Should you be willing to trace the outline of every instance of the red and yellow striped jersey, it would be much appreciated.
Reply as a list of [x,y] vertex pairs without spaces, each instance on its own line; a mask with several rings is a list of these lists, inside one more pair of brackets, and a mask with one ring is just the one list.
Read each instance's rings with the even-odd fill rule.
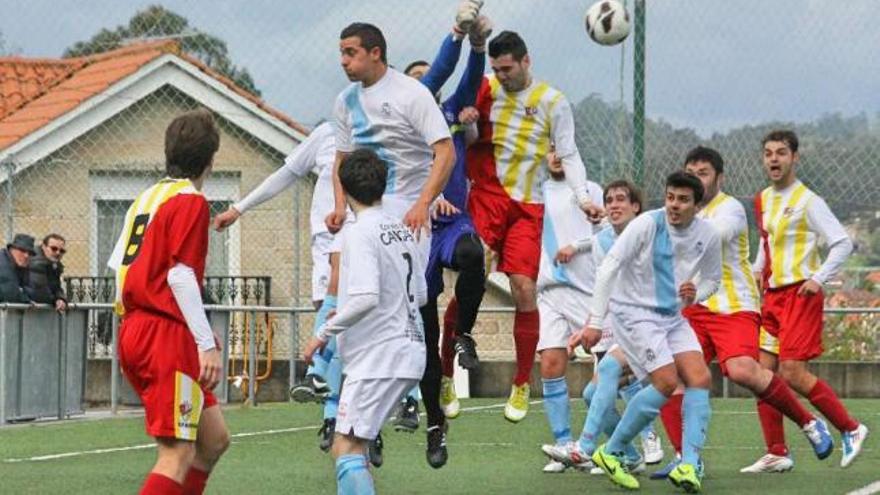
[[469,148],[467,167],[474,187],[505,195],[517,201],[528,203],[543,203],[542,183],[547,179],[546,157],[553,143],[559,156],[567,156],[577,152],[574,140],[574,128],[570,105],[562,93],[545,82],[535,81],[521,91],[514,93],[507,93],[494,76],[488,76],[484,80],[477,97],[475,105],[480,112],[478,140]]

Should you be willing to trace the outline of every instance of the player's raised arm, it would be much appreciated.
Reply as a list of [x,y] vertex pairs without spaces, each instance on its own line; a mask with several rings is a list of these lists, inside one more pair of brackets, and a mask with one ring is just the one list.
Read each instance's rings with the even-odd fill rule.
[[215,217],[213,221],[214,230],[221,231],[232,225],[248,210],[273,198],[296,182],[300,178],[313,171],[317,164],[317,156],[323,140],[333,132],[331,124],[324,124],[317,128],[286,157],[282,166],[264,180],[252,191],[238,202],[230,206],[228,210]]
[[551,139],[554,144],[557,157],[561,160],[567,183],[571,187],[580,206],[591,218],[598,218],[605,212],[600,204],[595,204],[590,197],[588,191],[586,169],[580,155],[575,142],[574,122],[570,103],[562,94],[552,105],[551,116]]

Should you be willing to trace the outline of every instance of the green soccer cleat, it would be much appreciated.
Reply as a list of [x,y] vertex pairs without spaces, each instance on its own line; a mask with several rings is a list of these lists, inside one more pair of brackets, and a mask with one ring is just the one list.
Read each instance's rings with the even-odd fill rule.
[[593,462],[604,471],[613,483],[626,489],[631,490],[636,490],[640,488],[640,484],[636,478],[627,471],[623,459],[613,454],[605,453],[605,445],[603,444],[596,449],[592,456]]
[[668,478],[675,486],[681,488],[688,493],[700,493],[702,488],[701,485],[701,477],[696,467],[691,464],[687,464],[681,463],[669,473]]

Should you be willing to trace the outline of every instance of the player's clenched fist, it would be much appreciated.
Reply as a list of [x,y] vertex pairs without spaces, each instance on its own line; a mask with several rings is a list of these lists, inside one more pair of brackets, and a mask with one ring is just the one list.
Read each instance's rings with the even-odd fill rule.
[[321,351],[325,347],[327,342],[317,337],[312,337],[306,346],[303,352],[303,358],[306,364],[311,366],[313,363],[313,357],[316,351]]
[[344,221],[346,216],[345,210],[344,209],[340,211],[335,210],[328,215],[325,219],[325,223],[328,229],[331,234],[335,234],[341,230]]
[[602,330],[588,325],[577,332],[575,332],[569,337],[568,346],[568,351],[569,355],[573,355],[577,347],[581,346],[588,351],[600,341],[602,336]]
[[239,211],[233,207],[230,207],[224,212],[216,216],[213,221],[213,226],[216,231],[221,231],[235,223],[241,215]]
[[200,366],[199,383],[208,390],[212,390],[218,384],[221,377],[222,370],[221,355],[219,348],[215,348],[199,352],[199,364]]
[[682,284],[679,289],[679,297],[681,298],[683,306],[688,306],[692,305],[695,301],[696,294],[697,290],[695,285],[692,281],[687,281]]
[[475,107],[471,106],[467,106],[462,109],[459,113],[459,121],[463,124],[467,125],[472,124],[478,121],[479,117],[479,111]]
[[456,15],[454,30],[461,34],[467,33],[476,19],[483,4],[483,0],[462,0],[459,4]]

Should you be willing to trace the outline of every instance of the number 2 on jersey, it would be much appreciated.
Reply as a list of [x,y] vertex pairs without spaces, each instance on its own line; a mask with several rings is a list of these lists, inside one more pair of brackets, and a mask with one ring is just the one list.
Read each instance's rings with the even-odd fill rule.
[[406,286],[407,293],[409,302],[411,303],[414,301],[414,297],[411,292],[411,284],[413,269],[412,256],[408,253],[402,253],[402,256],[407,263],[408,267]]

